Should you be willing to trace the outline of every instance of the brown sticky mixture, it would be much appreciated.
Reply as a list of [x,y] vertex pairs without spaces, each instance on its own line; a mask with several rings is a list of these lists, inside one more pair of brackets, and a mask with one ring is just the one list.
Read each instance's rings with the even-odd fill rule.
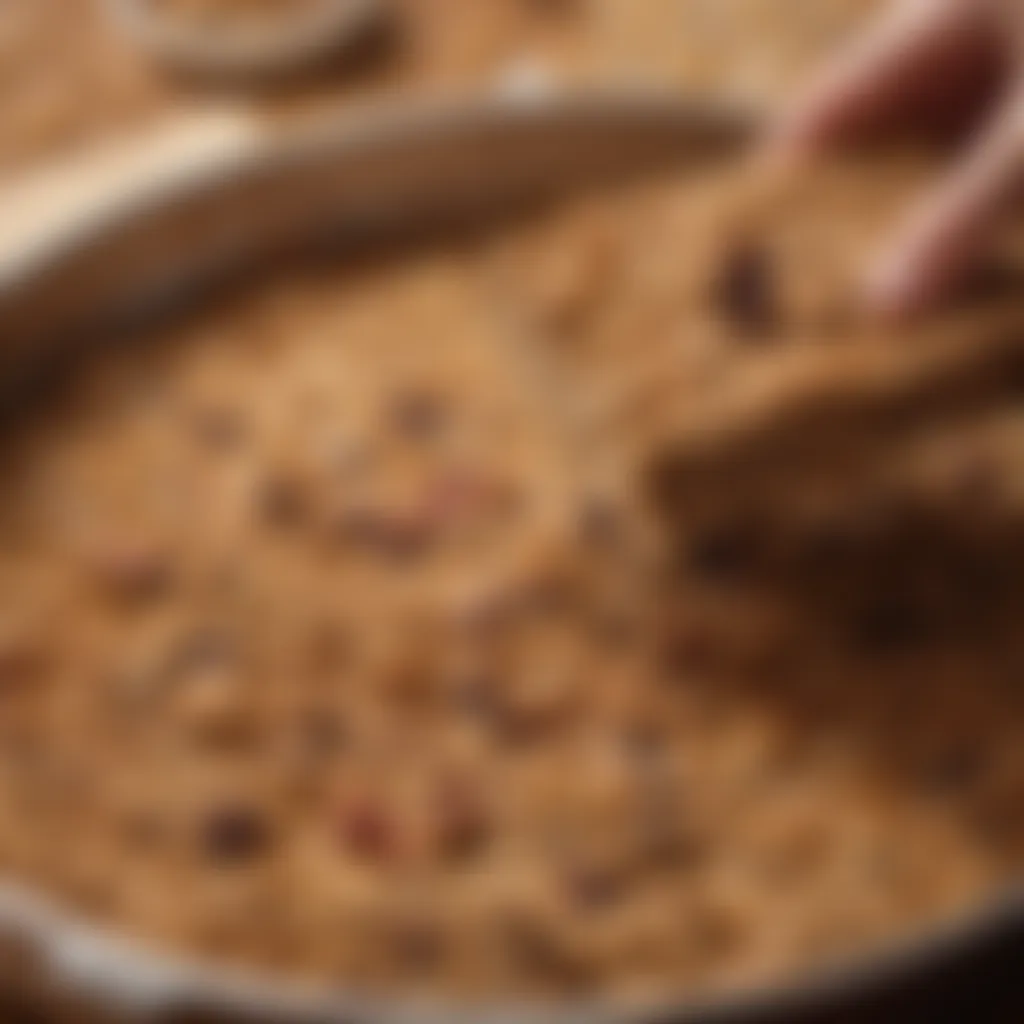
[[[895,167],[819,172],[789,199],[757,193],[743,174],[684,175],[583,199],[491,237],[283,276],[112,353],[96,353],[4,438],[0,561],[0,869],[79,913],[163,950],[374,991],[465,998],[673,995],[785,978],[924,929],[992,896],[1024,867],[1021,655],[1021,431],[1010,388],[982,372],[1003,349],[986,328],[1014,312],[1015,300],[988,298],[938,326],[884,335],[844,307],[845,283],[865,246],[920,173]],[[869,408],[904,395],[886,459],[855,459],[867,434],[843,433],[857,476],[823,473],[764,502],[676,502],[669,517],[649,500],[651,465],[671,444],[706,454],[707,438],[747,437],[746,425],[809,408],[839,385]],[[932,377],[937,357],[974,374],[968,391]]]

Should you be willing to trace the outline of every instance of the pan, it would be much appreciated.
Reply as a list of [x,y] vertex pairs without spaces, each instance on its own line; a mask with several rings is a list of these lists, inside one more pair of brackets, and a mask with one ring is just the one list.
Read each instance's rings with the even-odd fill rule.
[[[210,287],[267,259],[318,246],[359,247],[378,237],[469,217],[489,217],[588,183],[663,166],[733,158],[750,135],[757,118],[748,110],[622,89],[566,95],[505,93],[276,121],[229,107],[167,124],[149,136],[6,189],[0,201],[0,377],[14,393],[26,373],[78,343],[198,300]],[[512,1022],[612,1024],[664,1021],[697,1024],[859,1020],[982,1020],[978,991],[1003,1012],[1020,993],[1019,967],[1024,961],[1024,889],[1018,885],[953,924],[782,985],[696,1002],[684,996],[655,1005],[498,1006],[473,1010],[366,1000],[336,989],[303,987],[169,958],[78,921],[37,893],[0,880],[0,971],[13,1017],[24,1007],[67,1021],[367,1022]]]

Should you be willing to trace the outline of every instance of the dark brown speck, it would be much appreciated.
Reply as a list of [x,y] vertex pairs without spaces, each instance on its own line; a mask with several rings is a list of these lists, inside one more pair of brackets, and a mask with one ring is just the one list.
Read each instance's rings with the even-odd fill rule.
[[773,260],[768,250],[756,244],[746,243],[738,246],[729,253],[713,288],[714,305],[720,316],[732,325],[740,329],[748,336],[764,336],[774,331],[778,325],[779,313]]
[[208,814],[201,826],[201,841],[204,852],[211,861],[221,864],[234,865],[250,861],[264,852],[269,843],[270,833],[266,820],[255,809],[241,805],[227,805],[215,809]]

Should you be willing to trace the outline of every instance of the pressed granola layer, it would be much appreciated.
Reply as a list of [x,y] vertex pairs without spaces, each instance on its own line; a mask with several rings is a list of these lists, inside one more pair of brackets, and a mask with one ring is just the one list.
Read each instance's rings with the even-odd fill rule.
[[[861,236],[915,184],[915,171],[884,177],[877,168],[812,179],[787,203],[751,191],[745,177],[678,178],[549,211],[511,235],[470,237],[356,266],[296,270],[121,349],[93,354],[31,412],[11,416],[4,445],[0,557],[0,868],[82,915],[163,950],[376,991],[478,998],[677,994],[800,975],[837,956],[867,951],[976,905],[1020,874],[1024,853],[1019,807],[1024,785],[1018,579],[1020,450],[1012,394],[978,377],[995,410],[938,393],[968,428],[954,432],[929,404],[905,403],[898,448],[858,481],[853,528],[825,516],[782,534],[756,519],[676,506],[667,522],[647,498],[651,458],[678,434],[671,406],[689,405],[685,438],[757,409],[766,393],[783,413],[829,391],[828,352],[843,383],[876,402],[880,378],[902,395],[939,352],[992,353],[988,324],[1013,315],[1016,300],[992,292],[944,327],[882,336],[843,305]],[[1001,532],[976,531],[976,506],[957,504],[974,449],[989,451],[986,488]],[[787,238],[820,254],[813,265],[779,255]]]

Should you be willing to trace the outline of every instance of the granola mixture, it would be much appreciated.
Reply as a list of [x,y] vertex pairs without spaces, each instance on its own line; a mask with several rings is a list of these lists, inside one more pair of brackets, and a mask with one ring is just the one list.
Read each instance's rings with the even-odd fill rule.
[[[674,995],[785,978],[915,932],[992,896],[1024,867],[1024,691],[1019,687],[1021,583],[1014,575],[1023,507],[1019,398],[1000,388],[983,411],[965,405],[963,431],[912,410],[910,430],[849,502],[854,525],[827,518],[792,541],[757,523],[659,518],[646,477],[667,435],[658,408],[750,388],[780,376],[788,403],[797,364],[820,390],[819,351],[926,351],[939,328],[882,340],[844,308],[845,276],[872,224],[902,200],[918,171],[880,182],[878,170],[816,178],[788,205],[752,193],[744,178],[675,179],[545,212],[509,235],[468,238],[354,266],[299,269],[117,352],[96,354],[6,432],[0,561],[0,871],[38,887],[75,911],[161,948],[263,970],[396,994],[468,998]],[[1015,307],[996,291],[954,323],[958,352],[987,347],[986,323]],[[645,364],[672,382],[624,417],[618,394],[646,385]]]

